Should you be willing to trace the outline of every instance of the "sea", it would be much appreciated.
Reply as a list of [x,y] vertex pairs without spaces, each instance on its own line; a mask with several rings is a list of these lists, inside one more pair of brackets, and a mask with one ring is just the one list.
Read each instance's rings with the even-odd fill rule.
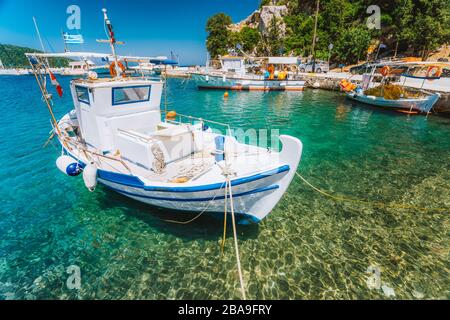
[[[226,99],[223,91],[200,90],[189,80],[169,79],[167,85],[167,103],[162,107],[185,114],[230,124],[233,129],[252,130],[269,130],[298,137],[305,144],[298,172],[310,185],[296,177],[275,209],[258,225],[238,226],[238,241],[246,293],[250,299],[450,299],[449,259],[450,239],[450,119],[438,115],[412,116],[377,109],[346,100],[342,93],[307,88],[304,92],[230,92]],[[228,231],[224,254],[219,250],[224,223],[219,219],[205,215],[187,225],[172,224],[163,220],[178,217],[177,213],[141,204],[100,186],[92,193],[85,188],[81,177],[67,177],[57,170],[55,162],[62,149],[54,140],[45,146],[51,130],[48,112],[33,76],[1,76],[0,85],[0,299],[240,299],[241,295],[231,226]],[[71,77],[57,77],[65,92],[61,99],[54,93],[54,111],[58,118],[73,109],[69,88]]]

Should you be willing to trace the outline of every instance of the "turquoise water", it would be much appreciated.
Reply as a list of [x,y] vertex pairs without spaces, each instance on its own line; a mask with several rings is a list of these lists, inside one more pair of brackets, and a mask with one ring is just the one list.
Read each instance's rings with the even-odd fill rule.
[[[100,187],[93,194],[87,191],[80,178],[70,178],[61,174],[54,165],[59,150],[52,146],[42,148],[50,129],[48,114],[32,77],[0,77],[0,180],[0,299],[219,299],[239,298],[240,294],[231,233],[227,237],[225,256],[220,257],[221,222],[206,216],[187,226],[174,225],[164,222],[159,218],[176,217],[173,213],[145,206]],[[370,289],[367,283],[369,266],[380,271],[381,284],[394,289],[396,299],[450,299],[449,256],[449,211],[427,211],[393,208],[378,208],[365,204],[335,201],[321,195],[296,179],[273,212],[259,226],[238,227],[241,259],[248,296],[252,299],[386,299],[383,289]],[[430,208],[450,208],[450,119],[433,116],[412,117],[376,110],[347,101],[338,93],[308,89],[304,92],[269,93],[253,92],[231,92],[227,100],[221,91],[199,91],[189,82],[169,80],[169,108],[182,113],[230,123],[233,128],[274,129],[300,138],[305,146],[299,172],[313,184],[332,193],[392,204],[404,204]],[[81,271],[81,289],[68,290],[66,267],[77,265]],[[71,109],[67,78],[60,78],[67,95],[61,100],[56,98],[55,111],[59,117]]]

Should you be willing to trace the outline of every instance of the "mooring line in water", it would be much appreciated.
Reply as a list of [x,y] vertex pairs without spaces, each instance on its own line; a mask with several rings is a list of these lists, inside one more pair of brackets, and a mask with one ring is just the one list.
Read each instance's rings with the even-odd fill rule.
[[240,260],[239,249],[237,240],[237,236],[235,218],[234,207],[231,183],[230,179],[227,176],[227,182],[229,186],[230,204],[233,229],[234,239],[235,251],[237,262],[238,271],[239,277],[242,296],[243,300],[247,300],[246,299],[245,287],[242,273]]
[[[184,225],[186,225],[193,222],[199,218],[208,210],[211,205],[215,200],[217,196],[218,193],[219,195],[219,192],[217,192],[214,197],[210,200],[206,208],[193,218],[187,221],[183,221],[171,220],[161,219],[162,221],[172,223]],[[223,186],[223,184],[219,190],[219,191],[222,190]],[[225,186],[226,188],[226,184],[225,182]]]
[[227,216],[228,194],[228,183],[226,183],[225,188],[224,208],[224,224],[223,235],[221,245],[221,254],[223,257],[225,244],[226,239],[227,223]]
[[336,196],[329,193],[318,188],[313,185],[297,172],[296,171],[296,175],[306,184],[314,190],[323,195],[338,201],[352,202],[356,203],[373,205],[377,207],[386,207],[404,209],[413,209],[426,212],[427,211],[450,211],[450,208],[426,208],[409,205],[397,204],[389,204],[377,201],[372,201],[359,199],[349,198],[341,196]]

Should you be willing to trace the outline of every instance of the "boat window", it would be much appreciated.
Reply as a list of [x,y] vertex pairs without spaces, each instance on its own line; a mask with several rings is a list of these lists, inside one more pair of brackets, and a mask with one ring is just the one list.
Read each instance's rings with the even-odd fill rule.
[[132,87],[127,87],[113,88],[113,105],[117,105],[149,101],[150,97],[151,86],[134,86]]
[[84,87],[76,86],[75,88],[76,90],[78,101],[82,102],[89,105],[90,103],[88,88]]

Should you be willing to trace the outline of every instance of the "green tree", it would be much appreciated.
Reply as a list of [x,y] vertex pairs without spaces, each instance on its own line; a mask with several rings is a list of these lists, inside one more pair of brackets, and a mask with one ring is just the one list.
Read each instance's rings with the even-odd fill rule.
[[244,51],[249,53],[253,51],[258,44],[261,38],[259,33],[258,30],[246,26],[245,25],[240,32],[240,40]]
[[450,22],[449,18],[450,12],[450,4],[448,0],[416,0],[415,3],[414,14],[413,35],[412,37],[414,42],[422,51],[422,57],[425,58],[429,55],[430,51],[435,50],[440,45],[449,41],[450,39],[450,33],[449,26]]
[[223,13],[220,13],[215,15],[208,19],[206,27],[206,31],[208,32],[207,43],[207,49],[213,59],[217,58],[220,55],[226,54],[230,43],[230,35],[231,33],[228,29],[228,27],[232,22],[231,18],[227,15]]
[[335,53],[339,61],[344,62],[352,63],[364,58],[368,47],[370,43],[371,37],[369,30],[364,26],[357,26],[344,30],[341,34],[335,45]]
[[393,24],[394,35],[396,39],[395,50],[395,54],[397,54],[399,45],[409,42],[413,39],[414,35],[413,29],[411,27],[412,22],[414,21],[413,12],[413,0],[395,0],[395,8],[393,12],[393,19],[397,22]]
[[[25,55],[25,53],[41,53],[41,51],[35,49],[5,44],[0,44],[0,58],[6,68],[23,67],[27,68],[31,66],[30,65],[28,60]],[[51,67],[67,67],[70,60],[63,58],[50,58],[49,63]]]
[[279,23],[278,19],[274,17],[270,22],[268,29],[267,34],[265,38],[265,43],[266,51],[268,55],[279,55],[281,50],[282,48],[283,50],[283,39],[281,35]]

